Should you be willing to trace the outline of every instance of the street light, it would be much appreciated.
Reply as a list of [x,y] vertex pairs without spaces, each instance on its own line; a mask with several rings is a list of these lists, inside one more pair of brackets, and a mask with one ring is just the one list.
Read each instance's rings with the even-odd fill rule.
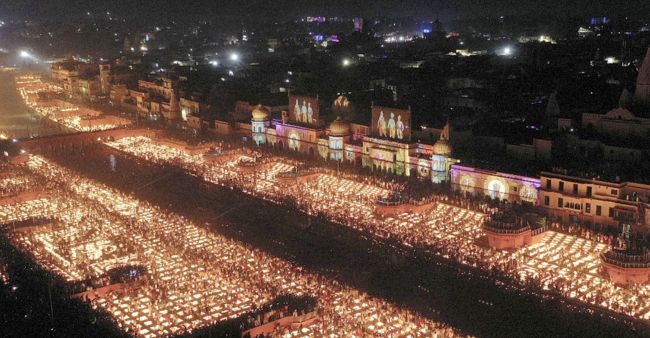
[[342,64],[344,67],[348,67],[351,63],[351,60],[347,58],[345,58],[344,60],[343,58]]
[[234,52],[230,54],[230,60],[234,62],[238,61],[240,57],[236,52]]
[[28,52],[24,50],[21,50],[20,53],[20,57],[25,58],[30,58],[31,60],[32,56],[29,52]]

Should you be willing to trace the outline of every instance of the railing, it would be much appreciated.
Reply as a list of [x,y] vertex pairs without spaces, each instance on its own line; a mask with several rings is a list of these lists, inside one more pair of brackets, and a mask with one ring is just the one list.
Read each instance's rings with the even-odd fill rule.
[[609,251],[601,254],[601,259],[606,262],[618,266],[625,268],[650,268],[650,254],[639,255],[622,253],[618,253],[613,251]]
[[317,170],[313,170],[309,169],[308,170],[292,171],[288,171],[280,173],[275,176],[278,178],[295,178],[319,173],[321,171]]
[[542,227],[536,228],[531,231],[531,236],[535,236],[540,234],[546,231],[548,229],[544,226]]
[[509,234],[519,234],[526,231],[530,231],[531,227],[527,225],[521,226],[514,223],[502,222],[496,221],[492,221],[485,224],[484,227],[486,230],[498,233]]
[[379,198],[376,202],[376,204],[383,206],[396,206],[404,204],[404,201],[400,199],[389,199]]
[[262,164],[262,162],[245,160],[242,160],[238,162],[238,166],[243,167],[254,167],[260,164]]
[[422,199],[409,199],[409,203],[416,206],[422,206],[434,202],[434,199],[432,198],[426,198]]

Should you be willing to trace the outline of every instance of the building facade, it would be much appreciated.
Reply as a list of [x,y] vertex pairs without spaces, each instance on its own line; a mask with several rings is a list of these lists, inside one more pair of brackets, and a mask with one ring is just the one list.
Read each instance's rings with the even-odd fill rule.
[[[282,112],[282,119],[271,119],[270,108],[259,105],[253,108],[250,128],[252,139],[256,144],[261,145],[265,144],[280,148],[312,155],[317,155],[326,159],[350,163],[377,170],[393,173],[400,176],[415,176],[436,183],[447,182],[450,177],[449,173],[452,165],[460,161],[452,157],[452,148],[449,142],[450,127],[447,123],[439,139],[434,145],[376,136],[369,134],[370,127],[351,123],[344,120],[340,117],[333,121],[326,127],[290,121],[288,112]],[[400,124],[399,118],[395,126]]]
[[494,199],[505,200],[512,202],[527,202],[535,205],[539,204],[539,197],[540,179],[536,178],[476,168],[464,166],[456,164],[451,167],[451,181],[453,190],[460,191],[475,196],[487,196]]
[[562,174],[547,172],[541,172],[540,205],[550,216],[561,219],[563,222],[615,226],[626,224],[638,227],[650,225],[650,185],[630,182],[616,183],[580,178]]

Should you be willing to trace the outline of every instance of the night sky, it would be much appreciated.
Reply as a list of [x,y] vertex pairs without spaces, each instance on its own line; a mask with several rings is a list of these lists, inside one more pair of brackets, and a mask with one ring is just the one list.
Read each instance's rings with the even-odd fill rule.
[[635,16],[642,19],[650,18],[650,0],[613,0],[609,1],[589,0],[423,0],[402,1],[398,0],[375,0],[371,1],[349,0],[258,0],[251,1],[187,0],[151,0],[147,1],[135,0],[0,0],[0,17],[4,18],[17,15],[27,18],[64,18],[84,13],[88,10],[98,13],[108,10],[119,15],[144,15],[147,19],[156,18],[172,18],[182,20],[189,20],[208,17],[264,16],[285,19],[302,15],[322,15],[403,16],[408,15],[429,18],[439,14],[442,20],[463,17],[472,17],[484,15],[534,14],[555,17],[578,16]]

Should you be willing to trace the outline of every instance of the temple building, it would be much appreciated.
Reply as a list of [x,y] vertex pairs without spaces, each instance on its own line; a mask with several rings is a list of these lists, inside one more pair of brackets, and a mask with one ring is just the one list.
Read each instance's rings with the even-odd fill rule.
[[256,106],[251,113],[251,129],[252,138],[257,145],[265,144],[282,149],[287,149],[336,161],[343,161],[382,171],[390,172],[402,176],[416,175],[420,178],[436,183],[443,183],[449,181],[451,165],[460,161],[452,157],[452,148],[450,144],[450,127],[448,122],[445,126],[438,141],[434,145],[411,141],[410,110],[373,106],[373,120],[370,126],[352,123],[339,116],[327,126],[323,124],[318,111],[319,103],[317,98],[290,96],[289,101],[290,112],[283,111],[280,118],[272,118],[270,110],[262,105]]
[[540,186],[540,179],[536,178],[484,169],[474,168],[456,164],[451,167],[451,183],[453,189],[470,195],[477,196],[483,195],[494,199],[507,200],[510,202],[524,202],[531,203],[535,205],[539,204],[538,193]]
[[648,48],[645,58],[639,68],[634,95],[633,98],[625,88],[619,101],[619,106],[603,114],[593,113],[583,113],[582,118],[582,123],[583,127],[590,127],[595,131],[602,134],[625,139],[631,136],[645,138],[650,136],[650,118],[647,117],[650,112],[650,48]]

